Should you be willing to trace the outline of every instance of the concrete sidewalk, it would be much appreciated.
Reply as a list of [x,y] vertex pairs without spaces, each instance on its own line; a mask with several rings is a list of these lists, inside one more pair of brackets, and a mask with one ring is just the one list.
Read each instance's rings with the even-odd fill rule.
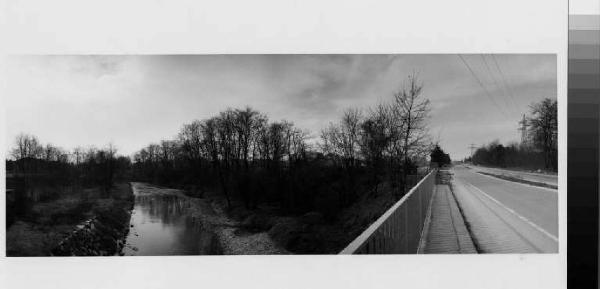
[[428,254],[476,254],[477,252],[459,209],[456,201],[448,185],[444,184],[436,185],[431,206],[431,213],[429,221],[426,225],[421,246],[421,253]]

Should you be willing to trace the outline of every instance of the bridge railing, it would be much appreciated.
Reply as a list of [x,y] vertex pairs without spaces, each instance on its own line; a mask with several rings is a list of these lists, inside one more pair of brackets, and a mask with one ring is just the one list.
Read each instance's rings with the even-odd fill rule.
[[408,254],[417,253],[425,221],[427,217],[430,201],[434,191],[435,185],[436,170],[432,170],[405,195],[345,248],[339,254]]

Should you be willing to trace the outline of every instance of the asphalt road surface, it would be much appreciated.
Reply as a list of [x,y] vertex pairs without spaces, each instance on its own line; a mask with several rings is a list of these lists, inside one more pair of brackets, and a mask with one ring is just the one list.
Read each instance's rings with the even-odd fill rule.
[[558,253],[558,194],[557,190],[532,186],[500,179],[490,176],[480,174],[473,170],[463,166],[457,166],[452,169],[453,174],[453,191],[475,244],[480,253]]

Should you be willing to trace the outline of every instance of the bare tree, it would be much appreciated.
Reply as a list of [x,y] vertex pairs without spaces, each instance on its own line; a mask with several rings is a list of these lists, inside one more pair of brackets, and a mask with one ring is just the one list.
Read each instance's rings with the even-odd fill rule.
[[331,122],[327,127],[321,130],[320,136],[321,140],[320,147],[324,154],[329,156],[335,159],[342,155],[339,144],[341,143],[339,139],[341,134],[339,126]]
[[307,143],[307,139],[309,138],[309,132],[296,128],[294,128],[292,132],[291,138],[289,144],[290,142],[291,150],[289,159],[291,163],[292,162],[306,159],[306,153],[309,147]]
[[161,162],[164,167],[170,167],[173,160],[174,161],[175,160],[177,153],[177,145],[176,141],[168,140],[162,140],[160,143],[160,158]]
[[329,126],[321,131],[322,148],[324,152],[335,155],[340,156],[345,167],[354,167],[357,165],[359,149],[359,141],[362,117],[361,111],[355,108],[351,108],[344,111],[341,122],[335,124],[330,122]]
[[226,172],[221,163],[221,158],[224,158],[224,150],[221,146],[225,144],[227,137],[221,135],[225,130],[222,126],[223,124],[218,117],[213,117],[202,123],[201,129],[204,137],[203,145],[208,154],[214,169],[217,171],[223,193],[227,201],[228,207],[231,208],[231,197],[230,199],[226,178]]
[[380,181],[380,175],[383,168],[383,164],[385,157],[385,152],[389,148],[394,136],[393,132],[391,128],[392,124],[391,113],[390,114],[391,106],[384,104],[380,104],[370,111],[366,118],[361,125],[361,132],[360,145],[361,153],[370,171],[370,184],[374,187],[374,191],[377,192]]
[[351,168],[356,167],[357,163],[359,148],[360,124],[362,120],[362,113],[357,109],[352,108],[345,111],[342,118],[341,127],[341,136],[343,151],[344,155],[348,162],[347,166]]
[[239,144],[239,154],[244,163],[245,169],[248,170],[249,166],[250,148],[255,135],[260,124],[260,116],[259,112],[254,110],[247,106],[243,111],[239,109],[235,110],[235,129],[237,133],[237,137]]
[[203,138],[201,130],[202,122],[197,120],[196,120],[189,124],[185,124],[180,131],[178,136],[180,143],[181,141],[182,148],[188,159],[196,161],[200,159],[202,155],[202,142]]
[[15,147],[11,153],[15,160],[20,160],[20,167],[16,168],[23,173],[30,173],[38,170],[37,163],[32,159],[38,159],[42,157],[44,149],[37,138],[32,135],[22,133],[16,136],[15,143]]
[[403,176],[404,188],[406,191],[406,178],[408,174],[408,170],[410,163],[410,154],[414,152],[425,145],[428,137],[427,130],[427,120],[429,119],[430,107],[430,102],[422,94],[423,84],[418,81],[417,76],[415,74],[408,76],[408,82],[394,96],[393,110],[398,119],[401,120],[402,151],[403,167]]
[[13,157],[18,160],[18,159],[29,158],[37,158],[41,157],[43,152],[43,148],[36,136],[22,133],[17,136],[15,142],[16,145],[12,152]]
[[535,103],[530,106],[532,115],[529,119],[530,129],[532,133],[534,145],[543,151],[546,169],[556,170],[557,166],[557,127],[558,123],[557,116],[557,101],[546,98],[539,103]]

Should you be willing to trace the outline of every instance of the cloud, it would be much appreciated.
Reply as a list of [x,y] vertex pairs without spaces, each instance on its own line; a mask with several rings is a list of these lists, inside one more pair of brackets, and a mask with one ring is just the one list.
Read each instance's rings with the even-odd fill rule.
[[36,134],[44,141],[67,147],[82,145],[102,146],[112,140],[123,153],[129,154],[149,143],[174,136],[183,123],[212,116],[228,107],[242,107],[248,105],[267,114],[273,120],[287,119],[315,134],[330,121],[337,120],[345,108],[352,107],[365,108],[391,99],[409,74],[417,73],[424,86],[423,94],[432,102],[431,130],[435,134],[443,130],[443,144],[452,155],[465,155],[468,151],[466,143],[496,139],[513,139],[518,135],[514,124],[530,103],[545,97],[556,97],[556,57],[552,55],[468,55],[464,56],[491,95],[491,100],[457,55],[198,55],[134,56],[27,56],[15,57],[10,61],[6,105],[9,142],[20,131]]

